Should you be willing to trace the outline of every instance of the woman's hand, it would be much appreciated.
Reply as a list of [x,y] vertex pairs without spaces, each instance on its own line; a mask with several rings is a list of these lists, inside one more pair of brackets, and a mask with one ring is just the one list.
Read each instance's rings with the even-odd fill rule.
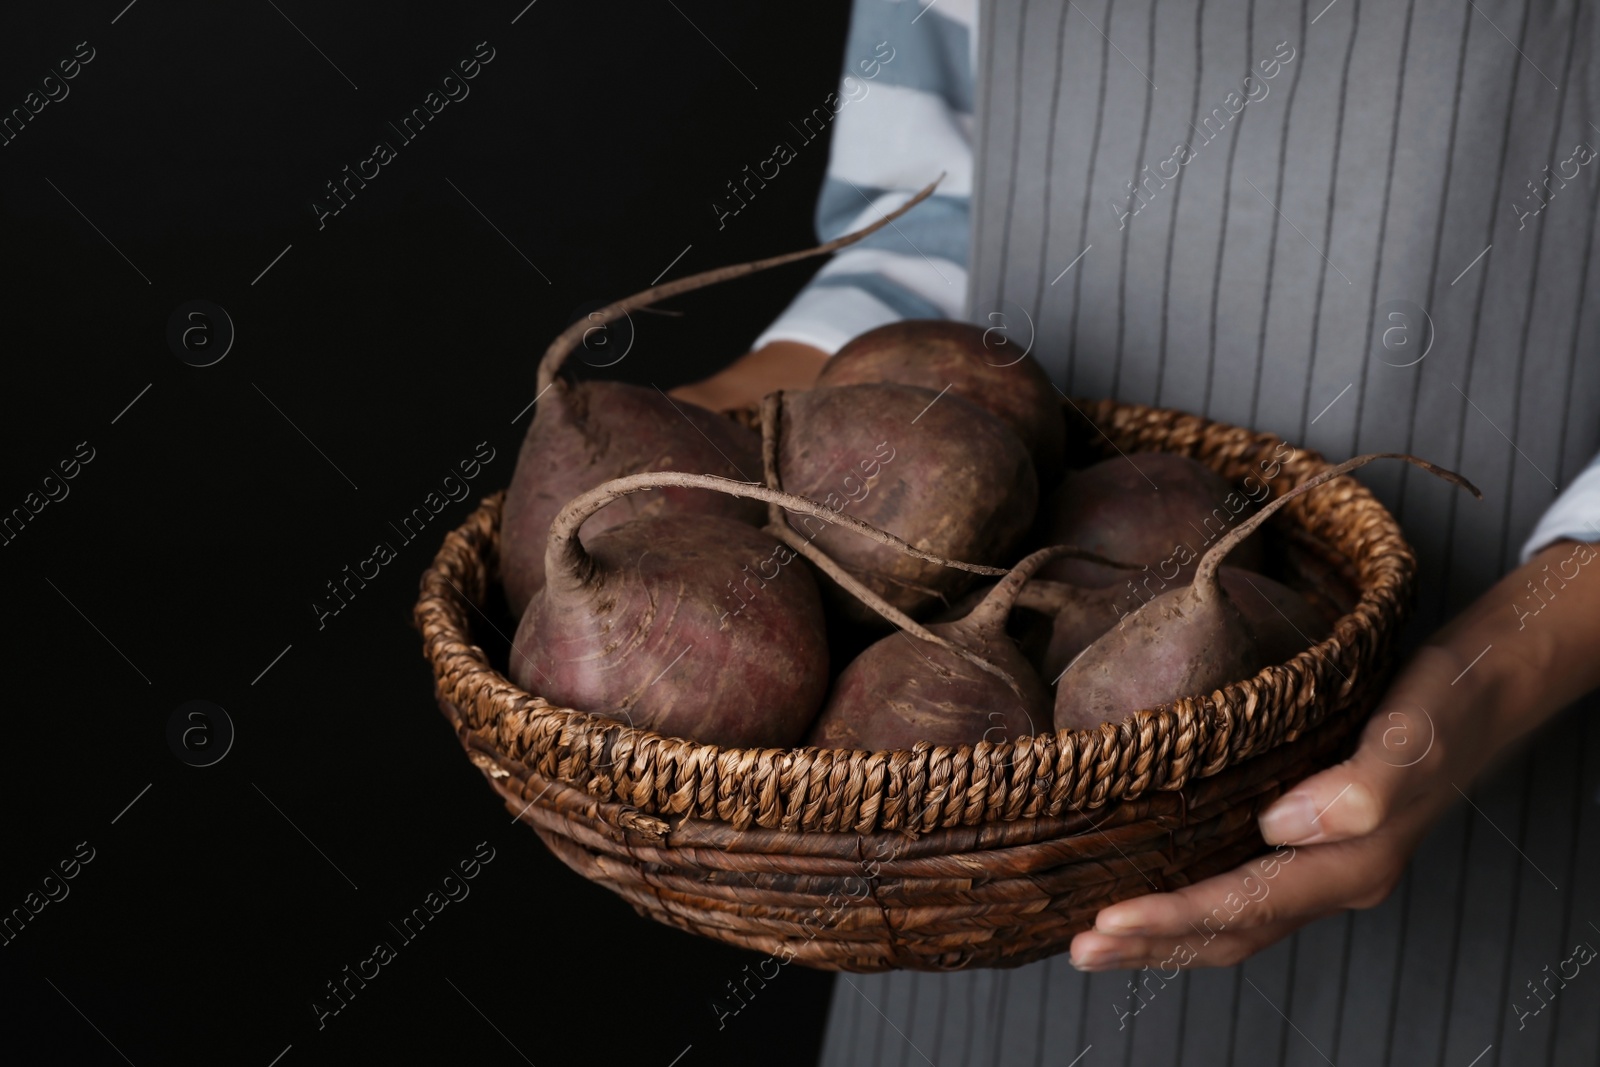
[[1070,958],[1080,970],[1233,965],[1314,920],[1351,908],[1371,908],[1386,900],[1427,831],[1507,745],[1600,683],[1600,565],[1588,566],[1600,553],[1587,544],[1560,541],[1506,577],[1424,646],[1398,676],[1364,730],[1358,749],[1349,760],[1299,783],[1260,816],[1260,833],[1277,851],[1231,872],[1170,893],[1156,893],[1101,909],[1093,929],[1076,936]]
[[756,405],[769,393],[782,389],[806,389],[811,387],[829,357],[823,350],[799,342],[777,341],[749,353],[709,378],[671,390],[671,395],[714,411],[722,411]]

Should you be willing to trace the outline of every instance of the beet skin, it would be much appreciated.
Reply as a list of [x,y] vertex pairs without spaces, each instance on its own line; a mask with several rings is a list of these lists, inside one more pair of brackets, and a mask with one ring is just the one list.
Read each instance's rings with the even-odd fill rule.
[[971,655],[966,657],[903,632],[881,639],[858,656],[839,676],[808,741],[821,747],[875,750],[910,749],[918,742],[945,745],[1010,742],[1052,729],[1051,694],[1006,632],[1006,623],[1017,597],[1040,566],[1056,557],[1078,553],[1068,546],[1043,548],[1022,560],[984,595],[983,599],[960,619],[930,625],[927,630]]
[[[821,703],[828,680],[828,653],[819,592],[807,568],[794,562],[794,553],[752,526],[715,515],[655,516],[634,520],[598,533],[584,532],[588,563],[576,572],[557,565],[530,604],[514,639],[511,666],[514,681],[554,704],[617,717],[641,728],[710,744],[740,747],[787,747],[799,743]],[[747,585],[747,569],[776,576]]]
[[[695,405],[670,399],[656,389],[606,381],[569,382],[556,380],[539,402],[521,449],[505,501],[501,529],[501,576],[511,611],[520,615],[544,581],[546,543],[552,519],[571,499],[613,478],[653,471],[681,471],[744,480],[760,476],[760,442],[753,431]],[[595,514],[583,529],[585,538],[638,517],[650,515],[720,515],[760,526],[766,514],[762,503],[700,489],[670,487],[624,497]]]
[[[1039,581],[1031,583],[1019,603],[1033,610],[1052,614],[1050,639],[1040,666],[1046,680],[1056,680],[1076,656],[1144,602],[1124,587],[1083,588],[1057,582]],[[1328,633],[1327,621],[1297,592],[1262,574],[1224,565],[1217,575],[1231,602],[1241,611],[1263,645],[1263,651],[1269,662],[1284,662]]]
[[1223,559],[1284,505],[1328,482],[1379,458],[1400,458],[1468,490],[1481,499],[1481,493],[1463,477],[1408,454],[1382,453],[1359,456],[1321,471],[1271,501],[1216,541],[1198,562],[1190,585],[1165,591],[1132,612],[1073,659],[1056,685],[1055,722],[1060,729],[1090,729],[1104,722],[1118,722],[1140,709],[1155,708],[1185,697],[1202,697],[1252,676],[1305,647],[1301,631],[1312,622],[1292,623],[1283,616],[1299,613],[1298,596],[1285,589],[1274,596],[1263,578],[1240,570],[1229,576],[1218,574]]
[[1063,462],[1065,431],[1060,395],[1037,362],[998,329],[987,330],[974,324],[949,320],[902,320],[872,329],[852,339],[827,362],[816,384],[823,387],[888,382],[919,386],[938,392],[948,389],[1001,419],[1020,437],[1032,456],[1041,484],[1053,484]]
[[[1105,460],[1067,475],[1041,509],[1044,544],[1069,544],[1125,563],[1150,567],[1156,591],[1170,584],[1187,584],[1201,553],[1251,512],[1252,500],[1210,468],[1190,458],[1170,453],[1141,452]],[[1067,559],[1051,564],[1044,576],[1086,587],[1122,586],[1129,576],[1083,561]],[[1259,540],[1242,543],[1233,559],[1237,566],[1259,571],[1264,558]]]
[[[784,490],[825,503],[940,557],[980,564],[1002,562],[1029,529],[1037,503],[1037,480],[1026,448],[1004,423],[961,397],[906,385],[887,383],[823,388],[783,395],[779,468]],[[973,574],[931,564],[808,518],[791,516],[791,525],[896,608],[916,616],[971,585]]]

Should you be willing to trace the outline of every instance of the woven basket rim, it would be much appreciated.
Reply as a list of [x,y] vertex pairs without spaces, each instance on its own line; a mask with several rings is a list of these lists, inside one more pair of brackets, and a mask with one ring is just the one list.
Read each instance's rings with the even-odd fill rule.
[[[1408,608],[1416,560],[1392,514],[1348,474],[1286,505],[1277,519],[1294,525],[1355,573],[1359,598],[1322,640],[1286,662],[1214,691],[1134,712],[1122,722],[996,742],[949,746],[920,742],[911,750],[869,751],[809,747],[750,749],[725,748],[661,734],[601,714],[554,705],[512,684],[472,640],[471,619],[498,566],[497,526],[504,491],[487,496],[461,526],[448,533],[422,579],[414,615],[441,699],[461,709],[465,725],[489,748],[600,802],[623,804],[647,816],[698,818],[748,828],[856,833],[891,830],[909,833],[1094,809],[1155,790],[1174,790],[1290,741],[1349,708],[1357,677],[1384,669],[1383,655]],[[1224,473],[1291,446],[1278,437],[1175,411],[1132,403],[1064,399],[1068,419],[1075,410],[1116,453],[1159,450],[1189,455]],[[1331,465],[1316,451],[1293,449],[1274,476],[1257,475],[1278,494]]]

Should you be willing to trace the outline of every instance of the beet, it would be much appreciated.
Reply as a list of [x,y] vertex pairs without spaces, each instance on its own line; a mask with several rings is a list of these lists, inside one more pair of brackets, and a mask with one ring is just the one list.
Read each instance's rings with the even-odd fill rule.
[[1272,657],[1300,638],[1286,638],[1287,623],[1274,625],[1262,609],[1245,610],[1221,584],[1217,570],[1226,555],[1288,501],[1378,458],[1400,458],[1482,496],[1475,486],[1458,475],[1409,454],[1383,453],[1359,456],[1317,474],[1272,501],[1221,538],[1202,556],[1189,586],[1164,592],[1125,617],[1073,660],[1056,685],[1055,724],[1059,729],[1083,729],[1122,719],[1138,709],[1159,707],[1182,697],[1209,694],[1226,685],[1248,678],[1277,661]]
[[[1151,591],[1189,582],[1201,552],[1249,509],[1252,500],[1212,469],[1186,456],[1159,452],[1144,452],[1108,459],[1067,475],[1041,509],[1044,544],[1073,544],[1085,550],[1152,569],[1156,583]],[[1065,559],[1047,568],[1044,576],[1087,588],[1121,585],[1126,577],[1084,561]],[[1240,545],[1235,565],[1259,571],[1264,559],[1259,539]],[[1261,481],[1263,497],[1271,490]]]
[[[844,602],[851,607],[869,609],[896,628],[942,648],[986,670],[991,666],[967,649],[929,631],[863,583],[814,544],[812,537],[802,535],[793,527],[779,503],[768,503],[768,521],[763,530],[805,558],[849,598]],[[779,444],[777,434],[780,423],[783,395],[780,390],[765,397],[760,409],[760,424],[762,428],[762,463],[765,482],[769,489],[781,492],[783,488],[779,471]],[[864,476],[871,477],[875,472],[875,463],[864,463],[861,468]],[[972,572],[1005,574],[1004,569],[973,567]],[[952,561],[940,559],[941,566],[950,566]],[[847,643],[851,634],[844,634]]]
[[1074,658],[1103,634],[1116,625],[1119,618],[1131,609],[1128,605],[1137,603],[1127,589],[1114,586],[1087,588],[1048,579],[1035,579],[1019,594],[1017,607],[1039,613],[1050,619],[1048,639],[1037,662],[1039,670],[1046,680],[1054,684]]
[[1268,664],[1283,663],[1323,639],[1332,630],[1329,620],[1298,592],[1264,575],[1224,565],[1218,569],[1218,577],[1223,590],[1243,615],[1255,634],[1260,658]]
[[[566,359],[588,333],[663,299],[768,268],[833,251],[856,242],[888,224],[931,194],[936,181],[895,211],[860,230],[812,249],[720,268],[664,283],[613,303],[568,326],[548,347],[539,365],[537,409],[524,440],[504,505],[500,544],[502,581],[510,608],[520,614],[544,581],[546,537],[556,513],[572,498],[612,479],[642,472],[672,470],[750,480],[759,468],[755,434],[729,419],[689,403],[672,400],[658,389],[595,381],[572,383],[557,377]],[[764,510],[755,502],[676,486],[642,501],[631,501],[596,518],[586,537],[649,512],[685,516],[708,514],[760,524]]]
[[[1018,607],[1047,615],[1051,618],[1049,641],[1038,663],[1044,679],[1054,682],[1076,656],[1143,602],[1126,587],[1081,588],[1067,583],[1036,579],[1018,596]],[[1266,643],[1261,650],[1268,662],[1284,662],[1328,633],[1328,621],[1297,592],[1264,575],[1224,565],[1217,571],[1221,586]]]
[[1058,546],[1039,550],[1018,563],[963,619],[931,624],[927,629],[984,659],[993,669],[983,669],[945,649],[901,632],[881,639],[862,652],[842,672],[806,741],[813,746],[870,750],[909,749],[922,740],[939,746],[1011,741],[1052,729],[1051,694],[1004,630],[1016,596],[1041,564],[1075,550]]
[[890,382],[918,386],[940,392],[947,389],[995,415],[1017,434],[1031,454],[1041,484],[1052,485],[1062,468],[1065,428],[1060,395],[1038,363],[1028,354],[1015,355],[1009,341],[989,342],[991,331],[970,323],[947,320],[903,320],[870,330],[849,341],[825,365],[816,383],[822,387]]
[[511,676],[519,685],[553,703],[623,719],[640,728],[723,746],[780,748],[798,742],[819,707],[828,681],[828,653],[820,600],[814,580],[804,567],[788,566],[795,553],[755,527],[716,515],[676,516],[650,513],[581,540],[578,533],[590,516],[630,494],[670,487],[716,491],[783,506],[849,528],[879,543],[932,559],[893,537],[812,502],[749,484],[693,474],[657,472],[611,480],[569,502],[552,521],[547,538],[544,584],[530,602],[513,640]]
[[[1002,421],[961,397],[907,385],[878,383],[778,394],[778,470],[784,490],[827,503],[941,557],[987,563],[1003,560],[1030,528],[1037,501],[1037,479],[1026,448]],[[875,593],[899,610],[915,616],[960,593],[971,583],[971,575],[933,566],[877,544],[870,544],[809,520],[798,520],[794,526]]]
[[[544,548],[553,518],[570,499],[604,482],[632,473],[673,470],[749,480],[759,468],[759,441],[750,429],[690,403],[674,401],[655,389],[608,381],[567,382],[557,378],[539,404],[522,446],[506,497],[501,526],[502,580],[511,609],[519,615],[545,580]],[[630,496],[596,514],[584,529],[585,538],[647,514],[680,516],[713,515],[759,525],[765,512],[760,502],[734,498],[721,493],[670,487],[645,496]]]

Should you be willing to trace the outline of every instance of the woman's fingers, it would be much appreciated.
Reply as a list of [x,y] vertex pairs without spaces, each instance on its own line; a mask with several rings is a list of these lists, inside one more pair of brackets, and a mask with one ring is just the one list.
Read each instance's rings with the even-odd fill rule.
[[1191,931],[1185,936],[1112,936],[1093,930],[1079,934],[1072,943],[1070,959],[1074,967],[1083,971],[1151,968],[1162,980],[1171,981],[1184,968],[1233,966],[1321,916],[1309,916],[1279,922],[1268,926],[1232,931]]
[[1385,899],[1403,872],[1405,850],[1384,841],[1364,840],[1299,847],[1281,844],[1275,852],[1227,873],[1172,892],[1144,896],[1109,906],[1096,915],[1095,932],[1108,937],[1144,937],[1207,936],[1276,927],[1288,921],[1296,925],[1342,909],[1372,907]]
[[1260,833],[1269,844],[1284,843],[1298,845],[1340,841],[1366,836],[1383,825],[1394,805],[1401,782],[1379,770],[1364,765],[1359,752],[1349,760],[1303,781],[1271,805],[1259,818]]
[[1100,910],[1093,930],[1079,935],[1073,942],[1073,961],[1086,969],[1153,965],[1169,958],[1180,941],[1192,952],[1206,946],[1196,965],[1224,965],[1241,959],[1317,918],[1351,908],[1373,907],[1386,898],[1401,878],[1406,860],[1434,818],[1456,800],[1455,780],[1468,780],[1485,753],[1480,707],[1453,687],[1465,672],[1458,658],[1439,648],[1421,649],[1382,699],[1351,759],[1297,784],[1263,812],[1259,822],[1263,839],[1278,844],[1277,851],[1225,874],[1176,891],[1132,899]]
[[1419,703],[1400,694],[1398,685],[1366,724],[1359,747],[1351,758],[1294,786],[1260,816],[1260,830],[1267,843],[1308,844],[1349,840],[1369,835],[1385,826],[1401,807],[1427,788],[1444,757],[1432,715]]

